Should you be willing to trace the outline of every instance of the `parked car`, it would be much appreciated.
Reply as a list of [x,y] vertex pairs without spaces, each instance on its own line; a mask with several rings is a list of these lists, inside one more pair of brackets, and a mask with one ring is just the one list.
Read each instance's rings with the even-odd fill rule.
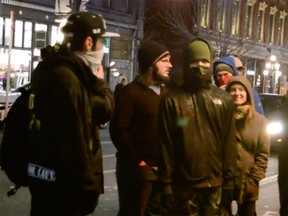
[[284,130],[285,122],[285,117],[284,113],[285,109],[283,109],[283,103],[286,98],[287,97],[283,95],[273,94],[260,93],[259,95],[261,100],[264,111],[265,116],[268,120],[267,131],[269,133],[271,141],[271,149],[273,150],[277,150],[277,149],[281,143],[285,141],[284,137],[288,131]]
[[[6,93],[6,91],[0,91],[0,127],[4,126],[2,125],[4,118],[5,120],[6,114],[7,114],[9,110],[12,105],[21,94],[20,92],[12,92]],[[6,108],[6,104],[7,102],[7,106]],[[7,111],[6,109],[7,107]]]

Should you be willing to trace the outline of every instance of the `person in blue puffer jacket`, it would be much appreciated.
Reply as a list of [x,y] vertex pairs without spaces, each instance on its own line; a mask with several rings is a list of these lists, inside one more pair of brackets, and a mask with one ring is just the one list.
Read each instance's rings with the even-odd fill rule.
[[[224,56],[226,57],[221,57],[213,63],[213,76],[215,84],[215,85],[224,90],[225,90],[227,84],[229,80],[232,76],[240,76],[240,75],[235,65],[235,62],[234,57],[230,56]],[[252,87],[253,92],[255,107],[256,111],[264,116],[264,112],[260,98],[257,91],[253,88]]]

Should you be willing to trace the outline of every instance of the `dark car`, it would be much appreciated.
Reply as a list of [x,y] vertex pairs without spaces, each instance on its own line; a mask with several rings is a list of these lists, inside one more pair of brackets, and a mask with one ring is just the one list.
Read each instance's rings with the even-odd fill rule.
[[286,139],[284,139],[287,132],[287,130],[285,130],[285,116],[284,114],[285,110],[283,106],[285,99],[286,101],[286,96],[284,95],[272,94],[260,93],[262,94],[259,94],[262,104],[264,110],[265,116],[268,120],[267,131],[269,133],[271,140],[271,149],[276,151],[279,146]]

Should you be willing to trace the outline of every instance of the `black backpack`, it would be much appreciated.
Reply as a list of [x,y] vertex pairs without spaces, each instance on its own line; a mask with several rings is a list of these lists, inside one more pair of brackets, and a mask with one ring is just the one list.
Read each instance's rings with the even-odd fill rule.
[[20,89],[21,94],[16,100],[11,107],[4,121],[3,137],[0,150],[0,164],[1,168],[6,174],[10,181],[14,183],[15,187],[7,193],[9,197],[10,196],[16,193],[17,189],[22,186],[27,186],[27,180],[28,178],[27,173],[28,161],[29,131],[29,125],[31,118],[31,110],[29,110],[29,103],[30,91],[28,87]]

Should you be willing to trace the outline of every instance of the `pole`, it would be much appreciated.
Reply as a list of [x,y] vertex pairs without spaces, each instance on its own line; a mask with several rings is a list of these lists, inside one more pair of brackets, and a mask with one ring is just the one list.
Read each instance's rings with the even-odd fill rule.
[[10,11],[10,18],[11,22],[10,25],[10,38],[9,43],[8,60],[8,66],[6,74],[7,83],[6,84],[6,89],[5,106],[5,116],[7,115],[8,111],[9,100],[10,84],[10,80],[11,62],[11,54],[14,38],[14,29],[15,17],[15,13],[14,11]]

